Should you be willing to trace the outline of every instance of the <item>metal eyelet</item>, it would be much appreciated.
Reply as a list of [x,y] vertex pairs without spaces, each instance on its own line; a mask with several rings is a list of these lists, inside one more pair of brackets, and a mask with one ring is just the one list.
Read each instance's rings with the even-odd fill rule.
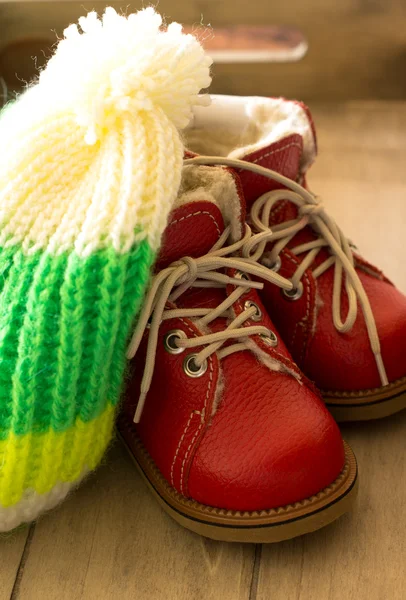
[[184,352],[185,348],[177,346],[176,341],[178,339],[186,339],[187,337],[185,333],[181,330],[175,329],[177,330],[171,330],[166,333],[163,340],[165,350],[171,354],[179,354]]
[[256,309],[256,313],[252,316],[250,318],[251,320],[256,322],[261,320],[262,318],[262,312],[258,305],[254,302],[250,300],[247,300],[244,305],[244,310],[248,310],[252,307]]
[[[250,276],[246,273],[241,271],[237,271],[234,276],[237,279],[242,279],[248,281],[252,280],[251,279]],[[250,288],[247,288],[242,294],[243,296],[249,293],[250,292]]]
[[301,298],[301,297],[303,293],[303,284],[300,282],[297,288],[293,288],[291,291],[282,289],[281,292],[285,299],[291,301],[295,301]]
[[271,254],[271,252],[266,252],[268,253],[265,253],[260,261],[261,264],[274,272],[278,272],[281,268],[282,262],[280,255],[277,256],[275,260],[271,262],[270,258]]
[[205,360],[201,366],[196,365],[195,360],[197,354],[192,354],[185,357],[183,364],[183,368],[186,375],[193,378],[197,378],[202,376],[207,370],[207,360]]
[[282,262],[280,256],[277,256],[277,257],[273,263],[268,268],[274,272],[278,272],[280,270]]
[[243,279],[249,281],[250,279],[249,275],[246,273],[241,271],[237,271],[234,276],[234,278],[239,279]]
[[278,343],[278,339],[275,333],[271,330],[270,329],[268,335],[264,334],[259,334],[262,340],[269,345],[273,347],[277,346]]

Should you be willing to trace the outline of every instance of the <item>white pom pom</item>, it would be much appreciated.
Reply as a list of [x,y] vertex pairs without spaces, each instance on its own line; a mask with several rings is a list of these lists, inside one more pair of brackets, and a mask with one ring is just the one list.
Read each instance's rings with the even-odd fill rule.
[[79,20],[80,32],[78,26],[72,25],[66,29],[54,55],[40,76],[39,86],[57,108],[75,113],[77,123],[85,128],[85,138],[88,144],[94,144],[115,122],[117,118],[133,117],[139,111],[163,111],[178,129],[186,128],[191,119],[193,105],[206,103],[206,97],[198,95],[201,89],[209,86],[211,81],[209,69],[212,61],[204,52],[199,42],[191,35],[183,35],[181,26],[176,23],[170,24],[166,31],[161,29],[163,19],[150,7],[128,17],[121,16],[110,6],[100,20],[94,11]]

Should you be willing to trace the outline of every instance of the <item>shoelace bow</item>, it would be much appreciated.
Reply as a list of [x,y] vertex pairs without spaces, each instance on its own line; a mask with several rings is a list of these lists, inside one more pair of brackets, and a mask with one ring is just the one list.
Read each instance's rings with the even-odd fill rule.
[[[287,188],[268,192],[264,194],[255,201],[251,211],[252,224],[258,232],[254,234],[246,241],[242,250],[242,255],[258,262],[263,256],[267,243],[271,241],[275,243],[269,257],[262,261],[271,267],[278,264],[280,253],[299,231],[309,224],[317,235],[316,239],[289,249],[297,256],[307,253],[291,279],[292,286],[289,291],[301,290],[301,280],[306,270],[310,268],[321,249],[325,247],[331,252],[331,256],[313,270],[313,276],[317,278],[334,265],[334,277],[332,311],[333,324],[340,333],[349,332],[357,319],[357,300],[359,301],[367,329],[371,348],[374,355],[382,385],[389,385],[381,353],[380,343],[375,320],[369,300],[355,267],[353,254],[350,243],[334,221],[325,211],[320,199],[298,183],[270,169],[242,160],[219,157],[200,156],[185,160],[185,164],[228,166],[238,170],[247,170],[278,182]],[[270,230],[269,220],[272,207],[280,200],[289,200],[298,207],[298,218],[275,226]],[[348,311],[344,322],[341,317],[341,294],[343,282],[343,270],[345,274],[345,289],[348,300]]]
[[[145,367],[142,380],[140,396],[134,418],[134,422],[139,422],[153,376],[160,326],[163,320],[183,318],[193,319],[196,327],[203,329],[218,317],[226,317],[231,320],[222,331],[193,337],[181,336],[176,337],[176,347],[181,349],[203,347],[201,351],[191,356],[195,368],[199,369],[215,351],[220,359],[247,348],[243,340],[254,335],[261,335],[270,338],[273,332],[261,325],[248,326],[244,323],[254,316],[257,310],[255,306],[246,309],[236,317],[232,311],[232,305],[249,289],[261,289],[264,284],[244,277],[251,276],[267,280],[286,290],[292,290],[291,282],[251,259],[237,255],[253,235],[247,224],[244,237],[239,241],[230,245],[226,245],[230,232],[229,226],[207,255],[197,258],[185,257],[173,263],[154,276],[127,352],[127,359],[133,358],[141,342],[144,332],[150,320]],[[215,308],[167,308],[167,302],[174,302],[190,287],[224,288],[230,284],[236,286],[234,291]],[[241,274],[241,278],[228,276],[223,270],[232,269]],[[236,343],[224,346],[227,341],[235,338]]]

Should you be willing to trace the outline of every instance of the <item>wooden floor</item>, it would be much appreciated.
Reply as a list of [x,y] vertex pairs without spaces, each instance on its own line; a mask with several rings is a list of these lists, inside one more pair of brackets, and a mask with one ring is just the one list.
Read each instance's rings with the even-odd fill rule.
[[[328,528],[296,540],[270,546],[234,545],[206,540],[182,529],[163,513],[140,480],[129,459],[118,443],[113,447],[100,470],[61,506],[34,525],[0,539],[0,600],[91,600],[95,599],[150,600],[406,600],[406,410],[404,413],[380,422],[345,426],[342,431],[357,453],[360,470],[360,497],[356,510]],[[310,183],[322,196],[345,230],[370,260],[379,264],[406,293],[405,243],[406,217],[406,104],[364,104],[313,107],[319,134],[320,157],[311,172]]]

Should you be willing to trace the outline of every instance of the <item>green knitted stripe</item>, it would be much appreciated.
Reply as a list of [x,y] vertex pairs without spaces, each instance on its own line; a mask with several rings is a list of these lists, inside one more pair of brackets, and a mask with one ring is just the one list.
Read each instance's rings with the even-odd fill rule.
[[12,252],[9,248],[0,251],[0,269],[3,273],[2,284],[2,290],[0,296],[0,439],[4,438],[11,426],[13,419],[13,405],[11,391],[11,381],[15,367],[17,356],[18,340],[24,313],[24,306],[31,283],[32,277],[40,257],[36,255],[26,257],[20,252]]
[[125,363],[125,350],[134,316],[138,312],[155,255],[145,240],[128,254],[120,255],[110,249],[101,250],[86,258],[80,257],[74,252],[56,256],[40,252],[26,257],[19,247],[0,249],[0,271],[2,278],[0,293],[0,439],[6,439],[10,431],[20,436],[33,431],[44,433],[50,428],[60,432],[70,427],[78,416],[86,423],[97,417],[109,403],[115,405],[119,399]]

